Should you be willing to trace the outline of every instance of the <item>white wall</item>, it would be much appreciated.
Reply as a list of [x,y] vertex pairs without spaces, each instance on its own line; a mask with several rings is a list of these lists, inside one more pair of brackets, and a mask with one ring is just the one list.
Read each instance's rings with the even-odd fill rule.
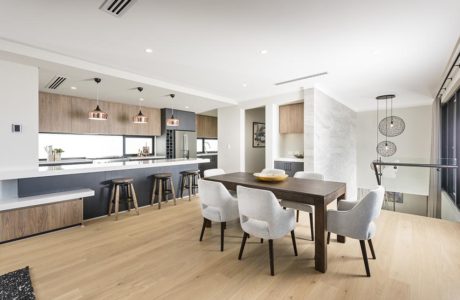
[[[233,171],[244,171],[245,167],[245,161],[244,152],[245,146],[244,135],[244,110],[264,106],[265,110],[266,136],[265,159],[265,167],[272,168],[274,159],[279,157],[279,105],[293,102],[297,102],[303,98],[303,91],[299,91],[263,98],[259,98],[239,104],[241,105],[222,108],[218,109],[218,129],[219,147],[218,166],[228,172]],[[227,146],[230,145],[230,150]]]
[[304,150],[304,134],[298,133],[291,133],[289,134],[280,134],[279,143],[279,156],[282,158],[290,158],[294,157],[294,154],[298,152],[303,154]]
[[[0,171],[24,169],[38,168],[38,70],[37,68],[4,61],[0,61],[0,138],[1,142],[0,151]],[[0,198],[8,198],[17,196],[17,181],[10,181],[0,181]],[[12,124],[18,124],[22,125],[22,133],[12,133]]]
[[[397,145],[397,151],[395,155],[381,160],[385,161],[416,162],[423,162],[428,163],[430,159],[431,127],[431,106],[420,106],[416,107],[394,109],[394,115],[401,117],[405,121],[406,127],[404,132],[399,136],[389,139]],[[372,161],[376,159],[376,111],[358,112],[358,119],[357,133],[358,139],[357,148],[358,160],[357,168],[358,187],[371,188],[376,185],[376,180],[374,172],[370,166]],[[429,169],[403,167],[399,167],[395,177],[393,168],[389,167],[384,170],[384,175],[382,179],[383,185],[390,191],[401,192],[419,195],[428,195],[429,179]],[[384,137],[380,134],[379,141],[382,141]],[[379,119],[384,117],[381,111]]]
[[224,169],[227,173],[244,171],[245,162],[244,153],[245,144],[244,137],[245,136],[244,131],[244,109],[237,106],[232,106],[230,107],[222,108],[218,109],[218,137],[219,141],[218,146],[218,167]]
[[357,157],[356,147],[357,147],[356,125],[357,119],[357,113],[346,106],[327,95],[319,89],[314,89],[314,154],[313,158],[314,164],[314,171],[324,174],[326,180],[346,182],[347,186],[347,199],[356,199],[357,195],[356,167]]
[[253,122],[265,123],[265,107],[258,107],[260,108],[249,109],[245,111],[245,172],[257,172],[262,170],[265,166],[265,148],[254,148],[252,144],[253,126]]

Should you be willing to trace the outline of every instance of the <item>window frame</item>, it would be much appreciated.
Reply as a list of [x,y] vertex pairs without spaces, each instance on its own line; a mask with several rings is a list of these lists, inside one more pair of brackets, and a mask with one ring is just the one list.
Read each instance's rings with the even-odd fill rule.
[[205,152],[205,140],[218,140],[218,138],[197,138],[197,140],[201,140],[202,142],[202,147],[201,151],[198,151],[198,148],[197,150],[197,154],[214,153],[218,153],[218,151],[213,151]]
[[156,142],[155,136],[149,136],[131,135],[123,135],[123,156],[126,157],[135,157],[138,155],[136,154],[127,154],[126,151],[126,139],[129,138],[151,138],[152,140],[152,148],[150,153],[149,154],[149,155],[154,156],[155,154],[155,140]]

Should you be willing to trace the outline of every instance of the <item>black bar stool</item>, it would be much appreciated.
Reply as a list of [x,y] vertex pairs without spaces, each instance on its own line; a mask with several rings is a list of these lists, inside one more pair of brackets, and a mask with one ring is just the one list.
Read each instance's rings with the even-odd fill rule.
[[153,186],[151,204],[152,206],[154,203],[155,197],[157,194],[159,199],[158,202],[158,208],[161,209],[161,204],[162,200],[168,201],[167,199],[167,195],[172,194],[173,196],[174,205],[176,205],[176,200],[175,189],[173,181],[172,174],[170,173],[160,173],[153,175]]
[[115,205],[115,220],[118,220],[119,207],[120,197],[120,193],[123,193],[125,197],[124,198],[127,203],[128,212],[131,208],[130,205],[132,201],[138,216],[139,214],[138,203],[136,193],[134,189],[133,182],[133,178],[121,178],[112,180],[112,185],[111,198],[109,204],[109,208],[108,215],[111,216],[113,205]]
[[180,182],[181,187],[180,188],[180,196],[182,199],[184,190],[188,190],[189,200],[190,202],[192,194],[195,195],[197,190],[198,190],[198,181],[201,177],[200,172],[200,170],[186,170],[180,172],[181,177]]

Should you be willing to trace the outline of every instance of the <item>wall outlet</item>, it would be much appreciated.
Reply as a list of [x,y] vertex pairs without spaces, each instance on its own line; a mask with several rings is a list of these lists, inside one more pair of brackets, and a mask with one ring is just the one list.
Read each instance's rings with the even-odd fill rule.
[[18,133],[22,132],[22,125],[16,124],[12,124],[12,132],[14,133]]

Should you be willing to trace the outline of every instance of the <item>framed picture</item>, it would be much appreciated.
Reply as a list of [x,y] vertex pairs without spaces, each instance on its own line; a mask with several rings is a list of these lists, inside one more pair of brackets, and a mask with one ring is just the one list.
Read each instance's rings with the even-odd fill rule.
[[265,146],[265,123],[255,122],[253,122],[253,139],[252,144],[253,148],[264,148]]

